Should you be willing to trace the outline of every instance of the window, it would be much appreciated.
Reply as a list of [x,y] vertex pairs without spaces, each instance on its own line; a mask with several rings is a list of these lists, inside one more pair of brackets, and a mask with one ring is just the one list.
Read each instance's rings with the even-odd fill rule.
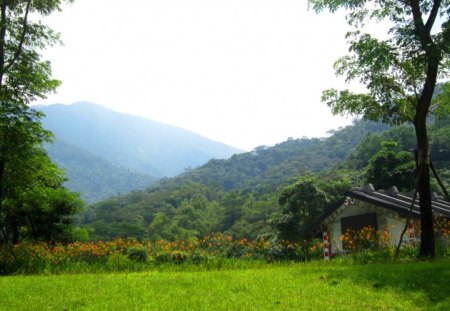
[[364,214],[355,216],[345,217],[341,218],[341,233],[345,233],[347,230],[351,229],[355,231],[361,230],[362,228],[370,226],[372,228],[376,230],[378,229],[377,226],[377,217],[376,213],[367,213],[369,214]]

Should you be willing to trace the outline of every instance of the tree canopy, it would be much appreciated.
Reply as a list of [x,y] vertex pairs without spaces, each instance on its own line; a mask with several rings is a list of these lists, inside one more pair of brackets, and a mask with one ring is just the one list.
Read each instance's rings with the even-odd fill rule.
[[[403,1],[369,0],[310,0],[313,9],[318,12],[327,9],[333,12],[339,9],[347,10],[347,22],[354,29],[346,35],[350,46],[348,55],[341,58],[335,63],[336,74],[345,76],[347,82],[355,80],[366,87],[366,92],[356,93],[349,90],[340,90],[330,89],[323,92],[322,100],[327,103],[335,114],[347,113],[361,115],[366,119],[377,120],[393,124],[400,124],[407,121],[414,124],[417,141],[418,189],[420,197],[421,221],[421,240],[420,257],[431,257],[435,256],[435,245],[431,204],[430,177],[430,151],[427,132],[427,117],[429,113],[441,117],[449,112],[449,85],[444,83],[436,97],[436,87],[439,80],[449,77],[450,61],[450,0],[407,0]],[[364,31],[366,23],[383,21],[391,26],[386,39],[379,39]]]
[[42,114],[31,109],[26,105],[38,98],[45,98],[48,93],[54,91],[60,82],[52,78],[50,63],[41,59],[40,52],[45,48],[59,42],[59,35],[41,22],[40,18],[61,9],[62,0],[16,0],[16,1],[0,1],[0,177],[0,241],[15,242],[22,238],[45,239],[62,239],[70,230],[74,215],[80,210],[82,203],[78,196],[67,191],[62,185],[65,177],[50,160],[41,145],[51,140],[51,133],[43,129],[40,122]]
[[[119,237],[134,237],[140,239],[158,239],[173,240],[204,236],[213,233],[222,232],[240,239],[261,237],[296,240],[304,240],[304,234],[313,234],[313,226],[328,207],[343,199],[346,191],[354,187],[361,187],[368,183],[378,184],[377,176],[368,177],[369,163],[381,151],[381,141],[394,141],[399,145],[391,150],[387,148],[389,154],[405,154],[410,166],[414,145],[414,128],[406,125],[390,128],[365,121],[357,121],[354,125],[336,131],[331,136],[321,140],[311,139],[310,145],[301,140],[293,140],[271,147],[260,148],[257,153],[239,155],[226,160],[215,160],[201,167],[190,171],[179,177],[163,180],[144,191],[137,191],[111,198],[93,205],[83,214],[82,222],[92,232],[91,238],[95,240]],[[445,134],[450,124],[440,121],[429,127],[432,148],[440,148],[442,142],[449,141]],[[449,154],[445,152],[433,160],[444,180],[448,180]],[[402,169],[402,162],[395,157],[380,160],[376,168],[383,171],[390,170],[389,165]],[[379,184],[376,189],[386,189],[393,185],[402,188],[393,177],[388,184]],[[339,159],[330,157],[339,153],[346,150],[345,156]],[[354,163],[360,154],[364,154],[364,161]],[[318,195],[312,195],[307,189],[309,184]],[[364,129],[371,129],[373,133],[365,135]],[[297,166],[292,163],[305,163],[309,165]],[[311,202],[303,206],[296,203]],[[257,171],[257,167],[266,167]],[[289,232],[291,224],[294,230]],[[317,167],[321,170],[311,170]]]
[[38,17],[46,16],[61,9],[62,2],[72,2],[72,0],[46,0],[42,1],[22,0],[15,1],[1,1],[0,8],[0,100],[5,101],[29,103],[38,98],[45,98],[48,93],[53,91],[60,85],[60,81],[51,78],[50,62],[42,60],[40,52],[47,47],[59,42],[59,35],[43,23]]
[[413,154],[411,152],[399,150],[397,142],[391,141],[383,141],[381,144],[381,148],[369,161],[366,171],[366,179],[367,183],[372,183],[376,189],[388,189],[393,186],[396,186],[400,191],[407,192],[414,188],[416,183],[415,172],[416,167]]
[[82,209],[82,203],[78,196],[66,190],[63,186],[65,175],[50,161],[43,148],[41,143],[51,141],[51,133],[43,129],[40,123],[41,113],[31,110],[27,105],[20,103],[2,102],[0,106],[0,221],[1,236],[0,240],[16,242],[23,238],[54,240],[67,239],[72,229],[73,217]]

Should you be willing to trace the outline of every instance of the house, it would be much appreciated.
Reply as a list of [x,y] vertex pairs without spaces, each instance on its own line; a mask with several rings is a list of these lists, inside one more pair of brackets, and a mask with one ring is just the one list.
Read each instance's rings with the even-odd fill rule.
[[[332,254],[343,252],[346,248],[341,239],[342,234],[350,229],[355,230],[359,230],[367,226],[385,232],[389,234],[389,243],[393,246],[397,246],[409,214],[410,222],[409,228],[403,238],[403,242],[415,242],[419,236],[420,224],[419,199],[417,197],[411,213],[410,209],[413,199],[413,193],[400,193],[395,186],[387,190],[375,190],[371,183],[362,188],[356,188],[346,193],[345,198],[341,203],[327,211],[321,218],[319,222],[327,236]],[[450,202],[439,196],[433,193],[432,198],[432,210],[436,218],[450,220]]]

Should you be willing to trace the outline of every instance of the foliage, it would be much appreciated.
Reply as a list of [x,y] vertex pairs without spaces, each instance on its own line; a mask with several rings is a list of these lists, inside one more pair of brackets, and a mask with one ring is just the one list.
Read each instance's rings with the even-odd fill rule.
[[59,35],[41,22],[40,17],[48,15],[55,11],[61,10],[62,2],[72,2],[72,0],[57,0],[41,1],[22,0],[18,1],[3,1],[0,6],[0,101],[4,102],[28,104],[37,98],[45,98],[48,93],[54,91],[61,83],[51,77],[50,63],[41,59],[40,51],[59,42]]
[[379,231],[369,226],[370,227],[364,227],[360,230],[354,231],[356,230],[349,229],[345,232],[344,232],[340,238],[341,239],[345,249],[352,251],[358,251],[370,249],[371,250],[377,250],[389,248],[390,244],[390,238],[388,230]]
[[[320,208],[306,221],[308,226],[312,226],[318,215],[325,209],[343,198],[343,193],[353,187],[363,186],[368,182],[376,184],[376,180],[367,178],[366,173],[369,160],[380,150],[382,141],[391,140],[398,142],[397,150],[411,153],[415,146],[415,137],[412,127],[406,126],[389,128],[383,125],[358,120],[355,125],[338,130],[328,138],[312,141],[310,145],[305,145],[305,140],[291,140],[272,147],[260,148],[251,155],[237,155],[227,160],[214,160],[197,169],[192,170],[178,177],[161,181],[144,191],[138,191],[108,199],[93,205],[81,218],[81,222],[91,230],[93,240],[109,239],[117,237],[158,240],[163,239],[172,241],[181,239],[198,238],[216,232],[221,232],[232,235],[235,239],[266,237],[271,238],[277,236],[276,224],[280,219],[284,208],[279,205],[279,198],[284,189],[291,187],[300,179],[309,176],[326,196],[326,202],[319,202]],[[449,125],[442,121],[436,121],[429,129],[430,135],[436,140],[446,142],[450,136],[440,136]],[[445,182],[449,180],[445,172],[446,164],[450,157],[433,158]],[[322,158],[323,154],[335,154],[338,150],[346,150],[347,158],[329,162],[330,156]],[[318,172],[305,169],[310,165],[314,165],[328,158],[328,164]],[[248,176],[245,169],[251,170],[257,164],[265,169]],[[355,161],[361,158],[365,157],[356,166]],[[276,160],[277,155],[285,154]],[[387,169],[379,166],[380,171]]]
[[[368,131],[385,131],[387,126],[356,120],[354,125],[335,131],[332,136],[322,139],[292,139],[272,147],[261,147],[250,153],[236,155],[227,160],[212,160],[201,167],[174,178],[162,180],[144,191],[138,191],[108,199],[93,205],[82,217],[82,223],[92,228],[92,239],[108,239],[116,237],[129,237],[172,240],[203,236],[215,232],[222,232],[230,234],[237,238],[251,238],[273,235],[273,227],[269,222],[280,210],[278,199],[280,191],[308,171],[318,172],[323,171],[344,160]],[[324,181],[325,190],[329,196],[335,187],[327,187],[343,177],[341,173],[333,175],[321,176]],[[339,197],[346,189],[341,188],[333,197]],[[345,177],[348,189],[350,178]]]
[[315,234],[315,230],[320,217],[328,209],[342,202],[345,192],[351,188],[351,180],[347,177],[345,173],[341,172],[338,180],[330,171],[319,176],[309,175],[302,176],[293,184],[284,188],[279,197],[279,203],[282,208],[281,215],[274,222],[278,230],[277,235],[279,239],[294,242],[298,242],[305,238],[310,238]]
[[0,176],[0,243],[11,242],[16,243],[23,238],[38,239],[68,239],[72,230],[73,215],[80,211],[81,203],[77,195],[70,193],[62,187],[64,176],[49,159],[43,149],[42,144],[51,140],[51,134],[42,128],[40,121],[44,114],[28,108],[27,104],[38,98],[45,98],[46,94],[55,90],[60,83],[51,77],[50,63],[41,60],[40,50],[59,42],[59,36],[48,27],[41,23],[40,18],[60,9],[63,1],[56,0],[42,1],[20,0],[22,1],[3,1],[0,5]]
[[197,169],[188,172],[169,181],[171,184],[189,181],[195,181],[207,185],[218,185],[226,191],[242,189],[246,189],[260,194],[275,191],[281,186],[285,186],[289,180],[308,171],[317,173],[336,165],[345,159],[367,133],[372,132],[380,132],[386,130],[388,126],[372,122],[355,120],[353,125],[330,132],[330,136],[322,139],[312,138],[290,139],[271,147],[261,146],[248,153],[237,154],[226,160],[212,160]]
[[367,183],[372,183],[376,189],[388,189],[393,186],[395,186],[401,191],[405,192],[415,189],[416,181],[416,164],[413,156],[411,152],[403,151],[398,150],[398,146],[396,142],[390,141],[383,141],[381,144],[381,148],[369,161],[366,171],[366,177]]
[[77,148],[59,138],[50,144],[46,144],[45,148],[52,160],[61,168],[66,172],[67,179],[63,185],[72,191],[79,192],[84,202],[91,204],[111,197],[116,195],[130,192],[134,190],[147,188],[156,181],[156,178],[145,174],[135,173],[128,169],[117,166],[101,157],[92,154],[80,148]]
[[450,137],[450,121],[448,118],[443,120],[437,120],[435,125],[433,127],[434,131],[430,132],[431,150],[431,154],[432,160],[436,167],[443,168],[450,166],[450,139],[447,138]]
[[444,240],[449,239],[450,239],[450,219],[442,218],[443,217],[438,217],[436,220],[435,232],[436,232],[438,236]]
[[[340,236],[345,252],[336,256],[343,256],[358,264],[364,263],[383,262],[393,260],[412,261],[416,260],[419,251],[417,245],[413,240],[402,244],[398,258],[395,256],[396,248],[390,245],[391,238],[387,229],[377,230],[369,226],[366,226],[359,230],[355,230],[349,229]],[[438,255],[443,258],[450,257],[450,220],[438,218],[435,228],[435,232],[438,239]]]
[[279,237],[281,240],[294,241],[299,241],[307,234],[307,230],[311,223],[316,222],[318,218],[324,211],[326,206],[330,203],[327,195],[315,177],[311,176],[306,176],[300,178],[293,184],[285,188],[281,193],[279,199],[279,203],[283,208],[281,216],[276,222],[276,226],[279,232]]
[[2,230],[1,242],[10,241],[15,243],[22,239],[68,240],[73,229],[74,215],[80,212],[82,204],[77,195],[69,192],[61,186],[65,178],[63,173],[49,159],[42,148],[41,143],[50,140],[51,135],[41,127],[39,122],[41,114],[28,108],[25,104],[2,102],[0,112],[1,123],[0,129],[0,226]]
[[[347,38],[350,45],[350,55],[340,58],[335,64],[336,73],[345,76],[347,81],[357,80],[368,88],[366,93],[357,94],[347,90],[339,92],[333,89],[325,91],[322,98],[332,109],[334,113],[348,113],[361,115],[370,120],[381,120],[391,123],[400,124],[406,121],[413,122],[420,97],[424,91],[431,92],[429,99],[433,96],[435,80],[433,85],[425,85],[432,82],[431,64],[435,67],[434,78],[448,76],[448,63],[450,54],[449,45],[450,36],[449,9],[450,4],[446,1],[412,1],[402,2],[370,1],[366,0],[358,1],[309,0],[313,8],[318,12],[327,9],[333,12],[341,8],[348,10],[347,21],[355,30],[348,33]],[[388,38],[384,40],[378,39],[367,33],[363,32],[365,25],[370,21],[388,21],[391,26]],[[441,86],[441,93],[433,106],[429,105],[425,108],[433,113],[448,110],[448,103],[443,99],[448,97],[448,85]],[[432,26],[441,27],[440,31],[431,32]],[[443,22],[439,25],[436,19],[439,14]],[[427,20],[421,20],[427,16]]]
[[[93,266],[100,270],[119,269],[149,268],[169,264],[184,264],[205,265],[214,264],[221,259],[230,259],[255,260],[264,259],[269,261],[286,259],[293,260],[303,260],[320,258],[322,254],[321,242],[307,243],[292,243],[285,241],[275,242],[262,237],[254,240],[242,239],[238,240],[229,235],[219,234],[212,234],[199,239],[181,240],[171,242],[162,240],[141,242],[130,239],[118,239],[110,241],[62,243],[50,244],[45,242],[35,243],[24,242],[14,245],[14,255],[6,245],[0,246],[0,274],[23,273],[64,272],[79,264]],[[137,265],[133,263],[140,263],[144,266]]]
[[[441,117],[448,115],[450,105],[448,101],[450,87],[447,83],[439,88],[436,87],[438,79],[448,78],[450,58],[450,2],[437,0],[418,0],[402,1],[364,0],[360,1],[342,0],[309,0],[316,12],[328,9],[333,12],[341,8],[347,10],[347,23],[355,29],[346,35],[350,45],[350,54],[339,59],[335,64],[336,74],[345,76],[347,82],[356,80],[366,87],[366,92],[356,93],[347,90],[339,91],[332,89],[323,92],[322,100],[330,106],[334,114],[342,114],[346,113],[360,115],[369,120],[380,120],[386,123],[397,124],[411,122],[414,126],[417,139],[418,192],[420,196],[421,226],[421,257],[435,257],[435,239],[433,231],[433,219],[431,205],[429,140],[426,128],[428,113]],[[387,34],[387,39],[379,39],[363,31],[367,22],[384,21],[392,25]],[[438,18],[442,18],[442,23]]]

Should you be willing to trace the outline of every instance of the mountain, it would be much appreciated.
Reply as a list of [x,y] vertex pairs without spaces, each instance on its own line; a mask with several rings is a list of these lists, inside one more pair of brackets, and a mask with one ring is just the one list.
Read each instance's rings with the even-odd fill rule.
[[272,229],[268,221],[279,212],[278,198],[281,190],[299,177],[309,172],[318,173],[325,172],[343,163],[355,150],[368,133],[380,133],[389,129],[385,125],[361,121],[356,121],[353,125],[332,132],[329,137],[309,139],[290,139],[271,147],[260,147],[250,152],[233,155],[228,159],[212,159],[200,167],[193,169],[173,178],[162,179],[143,191],[136,191],[96,203],[82,216],[82,223],[90,227],[93,239],[108,239],[114,237],[129,237],[173,240],[205,235],[215,232],[225,232],[240,238],[266,234]]
[[65,169],[69,178],[68,187],[72,190],[81,192],[82,197],[95,199],[104,198],[112,194],[123,193],[133,189],[141,188],[158,178],[175,176],[187,169],[199,166],[214,158],[223,159],[241,151],[240,150],[218,142],[213,141],[189,131],[140,117],[119,113],[98,105],[86,102],[80,102],[70,105],[57,104],[46,106],[33,106],[33,108],[44,112],[46,116],[42,121],[44,127],[54,133],[56,142],[49,148],[49,154],[55,162]]
[[52,144],[46,146],[47,151],[52,160],[61,168],[65,170],[68,179],[65,185],[68,189],[80,193],[83,200],[87,203],[93,203],[107,198],[139,189],[143,189],[154,183],[158,179],[149,175],[135,173],[125,168],[117,166],[101,157],[97,156],[78,147],[72,145],[61,139],[58,139]]
[[323,170],[328,169],[343,161],[359,143],[367,133],[383,132],[389,128],[384,124],[362,121],[355,121],[353,125],[345,127],[335,131],[330,131],[331,136],[324,138],[312,138],[290,139],[271,147],[259,147],[251,152],[236,154],[228,159],[214,159],[199,168],[185,173],[172,179],[172,183],[182,183],[186,181],[199,182],[206,185],[218,184],[226,191],[238,189],[248,189],[262,193],[280,186],[290,179],[305,171],[317,173]]

